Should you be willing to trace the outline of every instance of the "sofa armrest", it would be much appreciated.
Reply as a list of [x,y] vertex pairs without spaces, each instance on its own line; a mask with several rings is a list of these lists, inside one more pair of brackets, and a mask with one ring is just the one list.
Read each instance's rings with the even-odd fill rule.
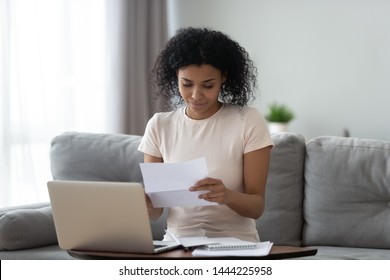
[[0,209],[0,250],[16,250],[33,248],[48,245],[57,244],[57,239],[51,208],[49,203],[40,203],[38,204],[27,205],[15,207],[4,208]]

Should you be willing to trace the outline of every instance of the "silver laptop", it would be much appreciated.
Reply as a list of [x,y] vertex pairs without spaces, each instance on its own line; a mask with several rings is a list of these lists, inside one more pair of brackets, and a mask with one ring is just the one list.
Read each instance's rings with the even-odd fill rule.
[[153,241],[151,227],[146,205],[145,196],[142,185],[137,183],[101,182],[71,181],[49,181],[48,188],[59,245],[62,249],[71,250],[80,250],[114,252],[143,253],[150,254],[163,252],[180,246],[175,242],[165,241]]

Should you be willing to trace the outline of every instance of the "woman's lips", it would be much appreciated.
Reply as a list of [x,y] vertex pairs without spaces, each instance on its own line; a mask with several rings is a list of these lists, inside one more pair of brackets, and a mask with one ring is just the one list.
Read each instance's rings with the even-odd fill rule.
[[192,103],[194,102],[190,103],[190,105],[192,108],[199,109],[204,107],[207,103]]

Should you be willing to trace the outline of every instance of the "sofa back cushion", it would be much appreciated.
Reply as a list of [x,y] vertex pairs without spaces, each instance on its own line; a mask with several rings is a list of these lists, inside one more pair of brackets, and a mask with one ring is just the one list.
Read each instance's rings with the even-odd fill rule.
[[390,142],[338,137],[319,137],[310,141],[306,146],[305,185],[304,214],[305,221],[303,239],[304,245],[316,245],[379,248],[390,248]]
[[277,133],[271,135],[274,143],[274,146],[271,152],[270,166],[266,188],[265,207],[265,211],[261,217],[257,220],[257,228],[259,232],[261,240],[268,240],[272,241],[277,245],[281,245],[300,246],[302,233],[303,221],[303,188],[304,180],[303,175],[304,171],[305,149],[305,139],[300,135],[292,133]]
[[127,182],[142,182],[142,178],[140,170],[139,163],[143,161],[143,154],[137,150],[142,136],[118,134],[101,134],[74,132],[66,132],[54,138],[51,143],[51,151],[50,155],[52,176],[56,180],[112,181]]

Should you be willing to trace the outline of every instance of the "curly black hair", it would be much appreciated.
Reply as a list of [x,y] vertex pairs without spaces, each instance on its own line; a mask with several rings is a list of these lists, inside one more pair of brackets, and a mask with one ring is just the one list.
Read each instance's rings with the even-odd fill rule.
[[220,94],[220,98],[222,102],[243,106],[248,104],[255,97],[254,92],[257,87],[257,70],[249,56],[246,50],[228,36],[218,31],[211,30],[207,28],[181,28],[176,33],[167,43],[165,47],[158,57],[151,71],[152,77],[152,83],[157,94],[163,98],[169,108],[173,100],[177,100],[176,105],[182,104],[183,101],[179,92],[177,74],[178,70],[189,65],[197,65],[208,64],[220,70],[226,77],[226,81],[223,83]]

